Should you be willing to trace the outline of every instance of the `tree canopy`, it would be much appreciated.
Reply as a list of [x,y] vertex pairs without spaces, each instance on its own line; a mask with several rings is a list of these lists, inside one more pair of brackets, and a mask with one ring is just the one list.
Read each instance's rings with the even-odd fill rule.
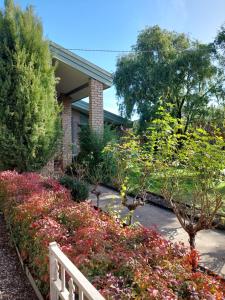
[[134,53],[120,57],[117,62],[117,69],[114,75],[114,81],[119,99],[121,113],[129,118],[136,111],[140,116],[140,124],[142,128],[146,127],[148,122],[154,118],[158,107],[165,102],[173,104],[173,108],[172,115],[178,119],[185,118],[186,122],[185,131],[190,123],[204,114],[207,110],[208,105],[211,101],[218,102],[224,100],[223,81],[223,74],[214,62],[213,49],[212,45],[207,45],[191,39],[186,35],[161,29],[158,25],[144,29],[138,36],[136,45],[133,47]]
[[44,166],[54,153],[59,135],[60,129],[59,108],[57,103],[55,87],[56,81],[48,42],[43,37],[43,32],[41,23],[34,13],[32,7],[28,7],[25,11],[14,5],[13,0],[5,0],[5,10],[0,12],[0,160],[1,168],[6,169],[16,169],[20,171],[25,171],[36,170]]

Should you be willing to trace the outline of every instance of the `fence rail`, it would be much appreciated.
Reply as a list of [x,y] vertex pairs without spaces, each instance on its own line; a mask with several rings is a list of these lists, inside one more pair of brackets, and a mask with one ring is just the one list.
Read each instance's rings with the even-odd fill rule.
[[104,298],[87,279],[76,267],[62,251],[61,251],[56,242],[52,242],[49,246],[50,270],[50,300],[56,300],[60,299],[65,300],[105,300]]

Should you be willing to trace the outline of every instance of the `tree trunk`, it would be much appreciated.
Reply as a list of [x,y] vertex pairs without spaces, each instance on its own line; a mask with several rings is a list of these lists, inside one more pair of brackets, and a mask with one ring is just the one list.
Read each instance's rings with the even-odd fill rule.
[[196,270],[198,262],[196,256],[196,252],[192,250],[195,250],[196,249],[195,240],[196,234],[189,234],[189,239],[190,249],[192,253],[191,254],[191,261],[192,271],[195,272],[196,272]]
[[189,234],[189,241],[191,252],[193,249],[194,251],[196,247],[195,242],[195,234]]
[[97,208],[99,208],[99,205],[100,197],[101,196],[97,195]]
[[129,227],[133,222],[133,215],[134,211],[132,209],[130,212],[128,223]]

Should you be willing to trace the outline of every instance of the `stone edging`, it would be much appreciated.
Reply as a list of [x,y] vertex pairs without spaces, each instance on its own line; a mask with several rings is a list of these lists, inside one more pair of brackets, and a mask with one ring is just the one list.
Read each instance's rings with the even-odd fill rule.
[[27,266],[23,261],[18,248],[16,244],[14,237],[13,239],[12,229],[10,224],[7,224],[9,227],[11,238],[13,241],[14,246],[16,250],[17,254],[18,257],[23,270],[25,273],[36,295],[39,300],[44,300],[44,299],[40,291],[37,286],[33,277]]

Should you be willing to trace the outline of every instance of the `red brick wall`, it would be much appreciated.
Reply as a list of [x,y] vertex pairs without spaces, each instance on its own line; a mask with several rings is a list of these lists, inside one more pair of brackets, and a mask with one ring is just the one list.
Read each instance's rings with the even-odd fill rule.
[[[62,168],[65,169],[72,161],[72,118],[71,99],[68,97],[62,97],[61,100],[63,106],[62,115],[62,127],[63,133],[61,145],[59,148],[61,148],[61,151],[59,151],[59,155],[56,154],[62,162]],[[89,84],[90,89],[89,100],[89,123],[90,127],[99,132],[102,132],[104,124],[103,103],[103,84],[96,80],[91,78]],[[54,164],[52,159],[42,171],[42,175],[52,175],[54,168]]]
[[101,132],[103,129],[104,120],[103,111],[103,84],[96,80],[91,78],[89,83],[90,85],[89,105],[89,123],[90,127],[97,131]]
[[62,116],[62,128],[63,132],[62,143],[62,162],[63,168],[64,168],[69,165],[72,161],[72,133],[71,120],[72,116],[71,103],[71,99],[69,98],[64,97],[62,100],[63,107]]

